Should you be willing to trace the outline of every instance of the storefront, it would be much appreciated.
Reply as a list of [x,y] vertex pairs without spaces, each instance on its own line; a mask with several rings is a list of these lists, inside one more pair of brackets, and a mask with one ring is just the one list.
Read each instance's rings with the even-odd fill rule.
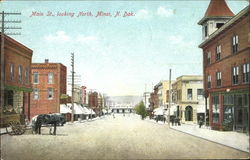
[[249,98],[250,96],[249,91],[240,91],[236,92],[227,92],[216,94],[212,94],[212,103],[210,107],[211,107],[211,127],[214,129],[218,129],[222,130],[231,131],[249,132]]

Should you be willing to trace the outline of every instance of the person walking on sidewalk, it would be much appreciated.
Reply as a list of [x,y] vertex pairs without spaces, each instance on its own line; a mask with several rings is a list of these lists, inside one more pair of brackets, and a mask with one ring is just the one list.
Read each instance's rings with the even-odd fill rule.
[[198,121],[199,125],[199,127],[200,129],[203,124],[203,116],[200,115],[199,118],[199,123]]

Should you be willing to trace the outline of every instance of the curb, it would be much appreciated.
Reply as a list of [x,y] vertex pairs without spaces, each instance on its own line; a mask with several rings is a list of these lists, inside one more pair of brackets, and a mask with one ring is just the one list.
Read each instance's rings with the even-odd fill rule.
[[250,153],[250,151],[246,151],[235,147],[224,144],[211,140],[198,136],[193,134],[182,131],[179,130],[171,127],[169,127],[169,128],[174,130],[180,132],[190,135],[194,137],[200,138],[207,141],[218,144],[231,148],[241,151],[241,152]]

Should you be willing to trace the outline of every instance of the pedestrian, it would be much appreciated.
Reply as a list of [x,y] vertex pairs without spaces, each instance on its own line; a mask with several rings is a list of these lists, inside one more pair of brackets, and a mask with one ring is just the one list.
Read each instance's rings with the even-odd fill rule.
[[198,120],[199,126],[200,129],[203,123],[203,118],[200,114],[199,118],[199,122]]
[[167,118],[163,117],[164,125],[166,120],[166,119]]

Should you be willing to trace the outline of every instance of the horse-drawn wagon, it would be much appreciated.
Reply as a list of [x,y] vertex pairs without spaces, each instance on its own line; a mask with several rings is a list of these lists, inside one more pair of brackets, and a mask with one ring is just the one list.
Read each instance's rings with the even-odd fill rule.
[[25,131],[25,116],[26,115],[13,112],[6,112],[6,110],[3,112],[1,112],[0,119],[0,123],[1,127],[5,127],[6,128],[6,132],[10,135],[20,135],[24,133]]

